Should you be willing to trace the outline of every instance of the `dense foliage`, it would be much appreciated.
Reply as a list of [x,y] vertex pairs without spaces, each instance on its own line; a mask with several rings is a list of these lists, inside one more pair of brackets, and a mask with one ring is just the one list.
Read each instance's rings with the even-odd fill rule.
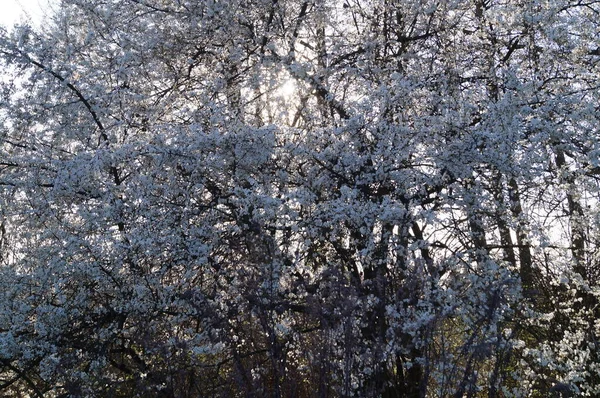
[[41,30],[22,25],[0,33],[0,54],[3,65],[0,102],[0,395],[8,397],[371,397],[535,397],[600,395],[600,132],[600,2],[580,0],[317,0],[60,0]]

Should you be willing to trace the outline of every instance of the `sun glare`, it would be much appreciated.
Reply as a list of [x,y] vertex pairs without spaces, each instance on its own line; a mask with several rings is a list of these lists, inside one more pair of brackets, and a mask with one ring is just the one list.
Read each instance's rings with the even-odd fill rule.
[[291,98],[295,92],[296,90],[296,84],[294,80],[290,78],[285,81],[278,89],[277,94],[287,100]]

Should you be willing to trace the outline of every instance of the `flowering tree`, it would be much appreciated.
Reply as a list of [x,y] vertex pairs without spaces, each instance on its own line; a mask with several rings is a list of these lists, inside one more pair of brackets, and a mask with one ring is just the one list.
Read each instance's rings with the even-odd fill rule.
[[0,54],[3,64],[0,142],[0,389],[5,396],[179,396],[386,396],[596,396],[600,384],[598,278],[600,144],[598,137],[598,3],[591,1],[369,1],[231,0],[227,1],[121,0],[62,0],[53,19],[40,31],[23,25],[0,34]]

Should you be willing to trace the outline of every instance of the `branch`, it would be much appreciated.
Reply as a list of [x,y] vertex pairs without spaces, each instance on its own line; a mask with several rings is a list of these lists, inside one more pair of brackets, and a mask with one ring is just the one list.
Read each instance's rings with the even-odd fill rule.
[[93,120],[99,129],[101,138],[103,142],[108,142],[108,138],[106,134],[105,129],[99,118],[97,114],[90,103],[80,90],[62,76],[53,70],[47,67],[40,62],[33,59],[26,54],[21,53],[22,57],[27,61],[51,75],[61,82],[65,84],[68,89],[72,91],[75,95],[83,104],[86,108],[90,114]]
[[24,380],[26,384],[30,387],[36,397],[44,398],[44,394],[26,374],[22,371],[16,367],[11,364],[8,360],[2,359],[3,365],[9,369],[17,374],[20,378]]
[[[100,131],[100,140],[107,145],[110,143],[104,127],[98,115],[89,101],[76,86],[71,83],[65,78],[53,70],[42,63],[32,58],[27,54],[17,49],[16,50],[17,54],[5,51],[0,51],[0,53],[11,57],[24,59],[27,62],[48,73],[62,83],[64,83],[69,90],[78,98],[88,111],[94,122]],[[122,181],[119,175],[117,168],[111,165],[110,169],[110,173],[113,178],[114,183],[120,186]]]

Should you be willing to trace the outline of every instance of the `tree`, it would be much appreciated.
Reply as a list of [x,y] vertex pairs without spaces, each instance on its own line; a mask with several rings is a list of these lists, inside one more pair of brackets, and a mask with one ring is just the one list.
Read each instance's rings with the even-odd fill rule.
[[598,180],[598,3],[576,1],[370,1],[218,0],[202,2],[155,0],[62,0],[53,19],[41,30],[21,25],[0,35],[0,54],[4,67],[0,140],[0,241],[3,298],[0,302],[0,388],[5,396],[267,396],[282,397],[375,396],[396,397],[597,395],[598,391]]

